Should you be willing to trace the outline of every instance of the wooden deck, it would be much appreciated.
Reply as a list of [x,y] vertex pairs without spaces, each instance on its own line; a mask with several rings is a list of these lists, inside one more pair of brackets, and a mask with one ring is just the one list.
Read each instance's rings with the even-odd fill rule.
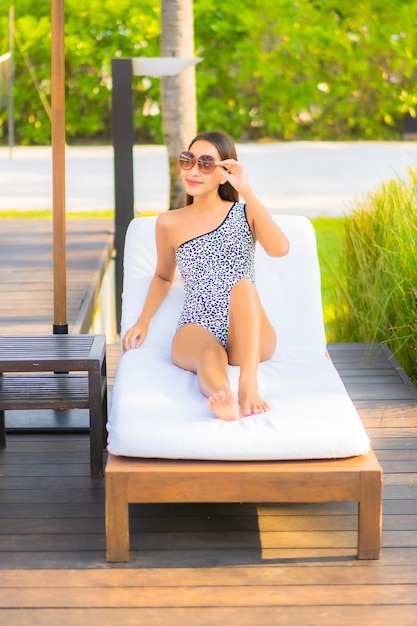
[[[394,360],[389,360],[384,349],[371,352],[366,344],[329,345],[329,351],[361,415],[384,470],[384,504],[381,561],[358,561],[355,557],[356,525],[355,505],[256,505],[136,505],[131,508],[132,563],[112,565],[105,562],[103,479],[90,479],[88,434],[9,434],[7,450],[0,452],[0,619],[7,625],[68,624],[74,626],[92,624],[211,626],[229,624],[250,625],[357,626],[417,626],[417,393]],[[119,353],[118,346],[108,346],[109,378],[111,384]]]
[[[89,476],[89,437],[85,430],[89,418],[30,412],[20,416],[17,411],[5,416],[14,431],[7,436],[7,449],[0,452],[0,621],[8,625],[67,624],[73,626],[94,624],[212,626],[228,623],[241,626],[264,625],[342,626],[356,622],[360,626],[417,626],[417,393],[394,360],[389,360],[383,348],[372,352],[363,344],[334,344],[328,349],[361,415],[384,470],[384,511],[381,561],[373,562],[356,561],[356,505],[256,505],[136,505],[131,507],[132,563],[112,565],[105,561],[104,511],[104,481]],[[49,220],[0,220],[0,333],[50,333],[52,326],[52,228]],[[68,220],[68,322],[71,333],[88,332],[101,280],[111,256],[113,241],[111,220]],[[111,388],[120,351],[118,345],[108,345],[108,381]]]
[[[52,223],[51,219],[0,219],[0,334],[26,334],[51,333],[53,321]],[[89,331],[102,279],[107,268],[113,251],[113,221],[109,219],[67,219],[67,306],[69,333],[85,333]]]

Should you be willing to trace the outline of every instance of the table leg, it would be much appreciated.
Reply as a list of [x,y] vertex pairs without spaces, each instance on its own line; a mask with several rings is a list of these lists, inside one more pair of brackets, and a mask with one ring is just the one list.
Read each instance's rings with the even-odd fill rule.
[[103,464],[103,418],[101,394],[101,378],[100,371],[89,371],[89,404],[90,438],[90,465],[92,477],[103,477],[104,473]]
[[0,410],[0,449],[4,449],[6,446],[6,441],[5,422],[5,412],[4,410]]

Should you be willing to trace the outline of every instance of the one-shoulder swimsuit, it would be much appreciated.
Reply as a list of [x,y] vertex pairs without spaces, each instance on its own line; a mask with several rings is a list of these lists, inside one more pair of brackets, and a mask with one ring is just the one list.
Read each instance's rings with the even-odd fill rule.
[[195,324],[205,327],[216,336],[226,349],[229,325],[229,308],[230,294],[235,284],[243,279],[250,279],[255,285],[255,243],[246,216],[246,205],[235,201],[222,223],[214,230],[182,243],[176,252],[176,261],[184,283],[185,296],[183,309],[177,325],[177,329],[186,324]]

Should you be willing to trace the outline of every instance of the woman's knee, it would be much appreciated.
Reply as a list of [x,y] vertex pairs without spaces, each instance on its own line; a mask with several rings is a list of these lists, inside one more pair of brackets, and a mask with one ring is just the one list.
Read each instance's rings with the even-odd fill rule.
[[207,369],[224,369],[227,365],[228,359],[226,350],[218,340],[214,337],[209,339],[201,344],[197,361],[198,364],[197,371],[203,371]]

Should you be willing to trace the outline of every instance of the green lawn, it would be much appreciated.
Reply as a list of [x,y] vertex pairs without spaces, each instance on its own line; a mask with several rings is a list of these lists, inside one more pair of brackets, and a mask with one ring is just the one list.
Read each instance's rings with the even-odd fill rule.
[[[27,210],[9,209],[11,210],[0,210],[0,219],[51,219],[53,214],[51,209]],[[66,218],[70,219],[89,218],[114,218],[114,210],[104,210],[102,211],[66,212]]]
[[333,319],[336,302],[336,275],[340,274],[343,258],[342,242],[343,240],[343,229],[345,218],[329,218],[315,218],[311,220],[315,229],[321,273],[323,308],[328,341],[334,340],[330,333],[329,322]]

